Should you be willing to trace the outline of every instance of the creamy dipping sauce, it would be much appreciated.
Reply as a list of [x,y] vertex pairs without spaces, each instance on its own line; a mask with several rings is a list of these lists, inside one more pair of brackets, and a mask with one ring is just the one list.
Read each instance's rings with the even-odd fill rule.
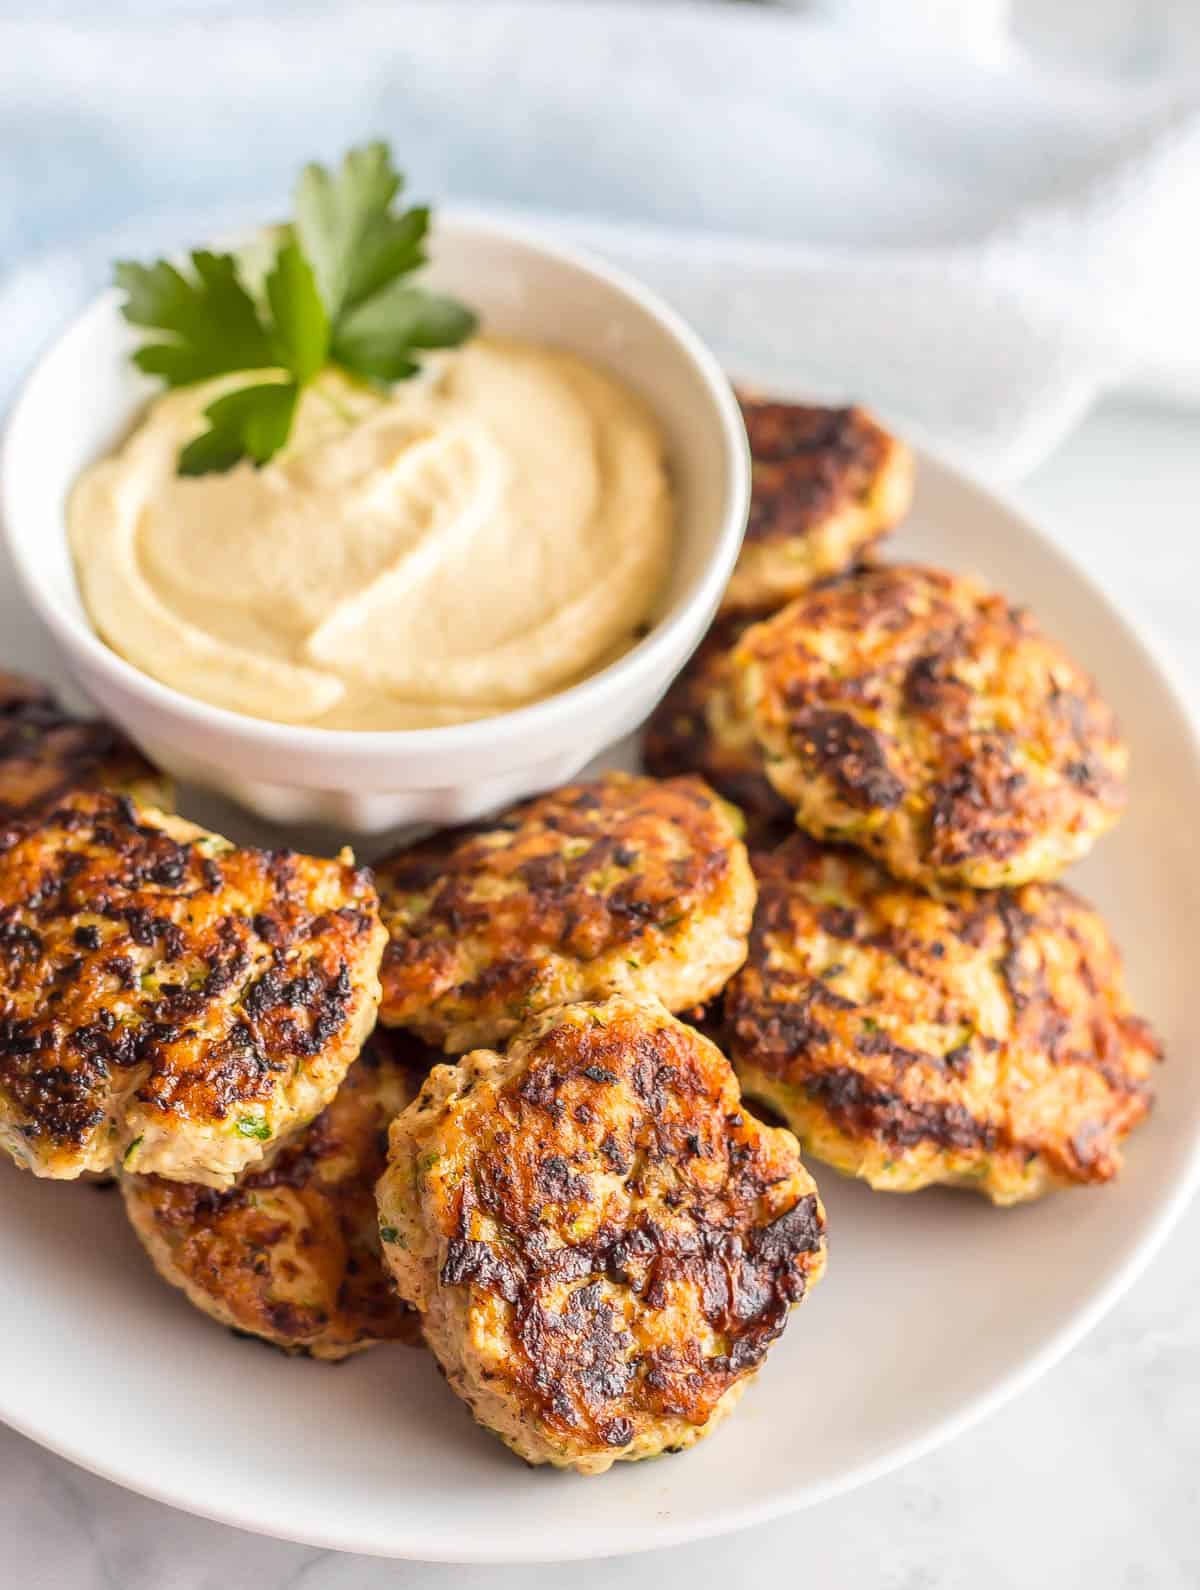
[[135,666],[190,696],[255,717],[339,729],[377,730],[434,726],[487,717],[536,701],[598,670],[629,647],[654,610],[671,558],[674,512],[660,428],[643,404],[617,381],[574,356],[533,345],[481,337],[458,350],[430,358],[422,375],[381,397],[328,373],[305,393],[288,448],[260,470],[245,462],[227,473],[184,479],[175,473],[179,450],[203,428],[202,409],[243,378],[177,390],[156,401],[120,452],[87,470],[71,496],[68,528],[85,606],[102,639]]

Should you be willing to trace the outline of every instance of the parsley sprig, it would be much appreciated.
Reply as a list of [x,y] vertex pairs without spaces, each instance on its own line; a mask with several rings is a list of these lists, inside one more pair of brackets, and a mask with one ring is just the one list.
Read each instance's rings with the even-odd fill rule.
[[259,298],[246,287],[236,255],[196,250],[184,270],[162,260],[148,266],[126,261],[115,265],[115,281],[127,296],[121,311],[129,322],[154,334],[133,356],[136,366],[174,388],[226,375],[254,372],[265,377],[223,394],[203,411],[209,427],[182,450],[177,467],[184,476],[226,471],[244,458],[261,467],[287,443],[302,391],[328,366],[379,385],[415,375],[422,351],[459,345],[476,329],[476,316],[456,300],[430,292],[408,280],[425,262],[430,213],[427,207],[397,208],[403,182],[386,144],[377,142],[350,151],[335,172],[313,163],[305,167],[297,183],[292,224],[279,229],[273,261]]

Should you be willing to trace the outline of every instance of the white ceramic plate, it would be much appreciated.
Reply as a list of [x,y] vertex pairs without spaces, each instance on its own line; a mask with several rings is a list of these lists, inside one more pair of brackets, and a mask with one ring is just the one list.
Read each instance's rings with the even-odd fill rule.
[[[1193,938],[1200,911],[1200,853],[1190,837],[1200,805],[1200,752],[1185,715],[1158,665],[1086,579],[1009,510],[936,463],[922,460],[917,510],[893,552],[978,571],[1034,605],[1048,627],[1092,667],[1120,711],[1134,749],[1133,801],[1125,821],[1078,873],[1078,884],[1107,912],[1126,951],[1135,998],[1161,1029],[1170,1050],[1155,1116],[1133,1139],[1123,1182],[1108,1189],[1060,1194],[1030,1207],[1003,1213],[968,1195],[878,1196],[814,1165],[830,1214],[829,1275],[800,1311],[733,1419],[694,1452],[585,1479],[526,1469],[472,1423],[441,1382],[428,1355],[382,1347],[339,1368],[285,1358],[216,1328],[155,1277],[125,1224],[116,1194],[0,1170],[0,1332],[6,1344],[0,1418],[93,1471],[151,1496],[228,1523],[325,1547],[423,1559],[502,1562],[581,1558],[671,1545],[754,1523],[856,1486],[945,1440],[1025,1386],[1077,1340],[1117,1298],[1165,1235],[1200,1174],[1200,1090],[1192,1080]],[[47,657],[0,569],[0,662],[45,669]],[[251,838],[255,825],[202,801],[191,810]]]

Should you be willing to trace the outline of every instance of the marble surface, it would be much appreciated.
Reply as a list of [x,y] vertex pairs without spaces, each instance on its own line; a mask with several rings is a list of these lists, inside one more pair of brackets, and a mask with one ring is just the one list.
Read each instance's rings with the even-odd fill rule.
[[[792,1575],[818,1590],[1035,1590],[1044,1584],[1100,1590],[1190,1590],[1200,1579],[1200,1205],[1194,1205],[1136,1288],[1074,1353],[1022,1397],[946,1448],[860,1491],[770,1526],[668,1553],[570,1567],[575,1590],[681,1590],[684,1585],[770,1583]],[[484,1569],[376,1562],[254,1537],[166,1509],[96,1479],[8,1431],[0,1430],[0,1584],[31,1590],[424,1590],[549,1590],[563,1579],[559,1567]],[[1195,594],[1200,585],[1200,543],[1195,524],[1200,488],[1200,452],[1195,415],[1112,406],[1095,414],[1024,486],[1021,500],[1123,605],[1165,652],[1183,688],[1200,709],[1200,637]],[[5,651],[20,646],[20,637],[5,636]],[[130,1420],[152,1414],[131,1408]]]

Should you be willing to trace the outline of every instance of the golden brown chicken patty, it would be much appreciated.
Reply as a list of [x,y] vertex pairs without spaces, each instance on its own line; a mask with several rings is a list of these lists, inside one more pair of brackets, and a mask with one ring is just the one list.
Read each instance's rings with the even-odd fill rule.
[[910,451],[859,407],[834,408],[741,398],[752,458],[752,499],[745,540],[722,603],[726,612],[777,607],[822,578],[849,569],[872,544],[903,518],[912,501],[914,466]]
[[421,1312],[426,1339],[474,1416],[526,1460],[598,1474],[615,1462],[681,1449],[702,1438],[731,1407],[825,1263],[824,1212],[791,1133],[763,1126],[742,1109],[734,1074],[721,1052],[657,1003],[616,998],[543,1012],[513,1040],[506,1056],[483,1050],[434,1069],[418,1098],[391,1126],[389,1166],[377,1189],[384,1251],[400,1290]]
[[0,826],[0,1145],[34,1174],[65,1179],[114,1166],[222,1187],[265,1159],[283,1137],[312,1120],[329,1101],[374,1023],[384,934],[370,877],[349,864],[278,851],[240,849],[194,826],[135,805],[128,797],[79,793],[36,819]]
[[773,785],[794,805],[799,826],[818,837],[851,842],[873,852],[894,875],[922,883],[994,887],[1056,877],[1116,821],[1124,804],[1127,755],[1113,716],[1088,677],[1024,612],[973,580],[917,566],[883,567],[813,591],[746,632],[733,655],[734,687],[741,709],[752,715]]
[[0,671],[0,823],[39,806],[52,805],[73,789],[102,789],[128,794],[145,805],[170,810],[173,800],[172,782],[151,765],[114,727],[100,720],[78,718],[64,710],[52,692],[40,682],[21,675]]
[[418,1315],[397,1296],[381,1256],[374,1186],[385,1167],[388,1126],[417,1093],[423,1079],[397,1042],[376,1029],[331,1102],[311,1124],[288,1140],[268,1169],[252,1171],[233,1188],[218,1189],[151,1176],[122,1175],[121,1184],[129,1219],[162,1277],[218,1322],[262,1338],[287,1350],[325,1359],[339,1359],[380,1341],[421,1344]]
[[1002,1205],[1033,1198],[1056,1186],[1107,1181],[1121,1169],[1121,1141],[1147,1112],[1159,1044],[1126,1000],[1119,955],[1097,913],[1062,886],[1030,884],[1015,891],[956,891],[938,899],[891,879],[868,858],[847,848],[824,846],[799,835],[769,855],[754,857],[761,887],[749,959],[726,993],[728,1042],[745,1093],[776,1108],[813,1156],[887,1191],[910,1191],[935,1183],[972,1186]]
[[692,773],[702,776],[718,793],[741,809],[747,825],[746,841],[753,846],[778,841],[795,829],[792,807],[774,788],[766,774],[765,759],[748,715],[740,709],[732,693],[731,650],[749,625],[770,614],[731,613],[719,616],[700,646],[648,720],[643,736],[643,758],[647,772],[662,779]]
[[743,960],[755,892],[747,858],[727,806],[700,779],[661,781],[616,773],[540,796],[474,828],[438,835],[382,862],[376,871],[390,941],[384,957],[382,1021],[410,1028],[451,1053],[505,1039],[531,1014],[552,1005],[614,991],[658,996],[670,1009],[685,1009],[717,992]]

